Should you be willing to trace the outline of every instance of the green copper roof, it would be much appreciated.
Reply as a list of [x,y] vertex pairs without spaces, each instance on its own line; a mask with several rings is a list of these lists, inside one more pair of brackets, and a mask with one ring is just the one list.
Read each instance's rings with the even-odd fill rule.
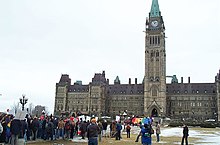
[[118,75],[114,81],[115,82],[120,82]]
[[160,15],[160,11],[159,7],[158,0],[152,0],[151,10],[150,15],[150,17],[159,17]]

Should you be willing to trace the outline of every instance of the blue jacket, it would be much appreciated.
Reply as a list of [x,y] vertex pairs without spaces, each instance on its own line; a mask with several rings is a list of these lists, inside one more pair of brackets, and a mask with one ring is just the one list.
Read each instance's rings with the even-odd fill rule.
[[142,143],[151,143],[152,141],[151,136],[150,129],[143,128],[141,129]]
[[122,129],[122,125],[119,123],[116,124],[116,129],[117,131],[121,131]]

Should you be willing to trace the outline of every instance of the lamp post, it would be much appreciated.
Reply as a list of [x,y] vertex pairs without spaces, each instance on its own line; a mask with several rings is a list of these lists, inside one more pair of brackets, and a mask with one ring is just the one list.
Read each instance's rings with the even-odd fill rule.
[[20,102],[22,106],[22,111],[24,111],[24,105],[27,103],[28,99],[24,97],[26,96],[24,95],[23,94],[21,99],[20,97]]

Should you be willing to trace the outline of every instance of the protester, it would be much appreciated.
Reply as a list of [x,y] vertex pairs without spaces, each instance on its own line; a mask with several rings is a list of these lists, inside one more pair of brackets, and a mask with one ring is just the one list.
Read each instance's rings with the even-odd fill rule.
[[72,120],[70,120],[70,129],[71,127],[70,134],[70,138],[73,139],[73,137],[75,134],[75,122]]
[[120,140],[122,138],[121,135],[122,126],[120,121],[118,121],[116,125],[116,133],[117,131],[116,136],[116,140]]
[[11,136],[11,145],[17,145],[18,143],[18,138],[20,133],[22,129],[22,125],[20,120],[18,119],[13,119],[11,122],[10,128]]
[[129,124],[126,126],[127,138],[130,138],[130,134],[131,128]]
[[117,133],[116,128],[116,123],[115,120],[112,124],[112,137],[115,137]]
[[55,140],[59,138],[58,124],[58,118],[54,118],[53,121],[54,137],[53,137]]
[[3,129],[3,130],[0,136],[0,143],[6,143],[4,144],[10,143],[9,140],[10,142],[9,138],[11,137],[10,128],[10,116],[9,115],[5,115],[0,121],[2,125]]
[[28,125],[26,133],[27,137],[27,140],[30,140],[31,134],[32,134],[31,129],[31,119],[32,121],[31,115],[30,117],[28,113],[25,118],[27,119],[27,125]]
[[103,124],[102,122],[103,132],[103,136],[106,137],[107,137],[107,128],[108,124],[106,120],[104,120]]
[[98,134],[99,142],[101,142],[102,134],[103,127],[101,121],[99,121],[98,124],[99,130]]
[[26,140],[26,133],[28,126],[26,120],[27,119],[22,119],[24,120],[21,120],[22,127],[21,128],[20,136],[18,137],[22,138],[25,138],[25,142]]
[[7,115],[5,119],[6,126],[5,129],[6,127],[5,131],[6,139],[5,137],[5,142],[6,144],[10,143],[11,133],[10,129],[11,127],[11,116],[9,115]]
[[46,140],[46,125],[48,122],[45,117],[42,117],[42,131],[41,138],[45,140]]
[[0,137],[3,131],[3,127],[1,123],[1,118],[0,121]]
[[83,140],[84,138],[85,140],[85,136],[87,129],[87,122],[86,121],[82,121],[80,124],[80,134]]
[[96,123],[96,119],[92,118],[94,119],[91,119],[91,123],[87,128],[87,133],[88,141],[88,145],[98,145],[98,133],[100,129],[99,128],[97,124]]
[[68,139],[70,138],[71,126],[69,118],[65,123],[65,127],[64,125],[65,131],[65,138]]
[[0,118],[0,144],[3,143],[5,143],[5,126],[4,128],[5,125],[4,118]]
[[51,119],[49,119],[49,122],[47,119],[46,130],[46,136],[45,140],[50,138],[52,141],[53,139],[54,128],[53,125],[53,120]]
[[184,145],[184,140],[185,138],[186,145],[188,145],[188,139],[189,133],[188,135],[189,131],[187,125],[183,125],[183,135],[181,145]]
[[[151,125],[152,124],[144,124],[144,128],[142,128],[139,134],[140,137],[141,135],[142,141],[141,139],[142,145],[152,145],[152,140],[151,135],[154,133],[152,128]],[[136,141],[137,143],[138,141],[138,137]]]
[[37,133],[37,138],[40,139],[42,135],[43,131],[42,133],[42,125],[43,121],[40,117],[38,120],[39,124],[39,127]]
[[39,123],[37,117],[34,117],[33,121],[31,123],[31,128],[33,135],[33,136],[32,140],[36,140],[36,134],[39,127]]
[[160,125],[157,121],[156,124],[156,134],[157,142],[161,141],[160,140],[160,137],[159,136],[161,132],[160,129]]
[[65,124],[62,118],[61,118],[58,124],[59,136],[60,138],[61,136],[63,140],[64,138],[64,128]]
[[[139,133],[136,138],[135,142],[138,142],[139,138],[141,135]],[[141,122],[139,122],[139,126],[141,130],[143,127],[143,126]]]

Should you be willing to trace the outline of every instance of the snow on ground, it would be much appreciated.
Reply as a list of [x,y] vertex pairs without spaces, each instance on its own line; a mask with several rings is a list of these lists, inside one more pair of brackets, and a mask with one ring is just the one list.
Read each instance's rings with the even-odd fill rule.
[[[198,142],[193,144],[196,145],[216,145],[220,144],[220,129],[218,128],[214,128],[209,131],[202,130],[197,130],[194,128],[189,128],[189,137],[201,138],[197,141]],[[170,137],[174,136],[176,137],[180,137],[181,140],[182,134],[183,129],[180,127],[176,127],[168,128],[170,127],[162,128],[161,126],[161,135],[159,136]],[[87,139],[81,139],[81,137],[77,136],[79,137],[74,137],[72,141],[75,142],[87,142]],[[132,126],[131,133],[134,134],[138,134],[140,130],[140,128],[135,126],[133,128]],[[175,142],[172,144],[180,144],[180,142]],[[109,126],[107,132],[108,134],[109,132]],[[124,134],[126,134],[126,132],[121,132]],[[161,142],[159,143],[165,143],[165,141]]]
[[[195,130],[195,128],[189,128],[189,137],[201,138],[193,145],[216,145],[220,144],[220,129],[218,128],[214,128],[209,131],[205,131],[201,129],[202,130]],[[175,127],[171,128],[167,127],[168,128],[161,128],[161,135],[159,136],[170,137],[174,136],[177,137],[182,137],[182,133],[183,129],[180,127]],[[138,134],[140,130],[140,128],[138,127],[134,127],[136,126],[132,127],[133,132],[131,133]],[[175,142],[172,144],[180,144],[180,142]]]
[[72,141],[73,142],[88,142],[88,139],[87,138],[83,139],[81,138],[83,137],[77,136],[73,138]]

